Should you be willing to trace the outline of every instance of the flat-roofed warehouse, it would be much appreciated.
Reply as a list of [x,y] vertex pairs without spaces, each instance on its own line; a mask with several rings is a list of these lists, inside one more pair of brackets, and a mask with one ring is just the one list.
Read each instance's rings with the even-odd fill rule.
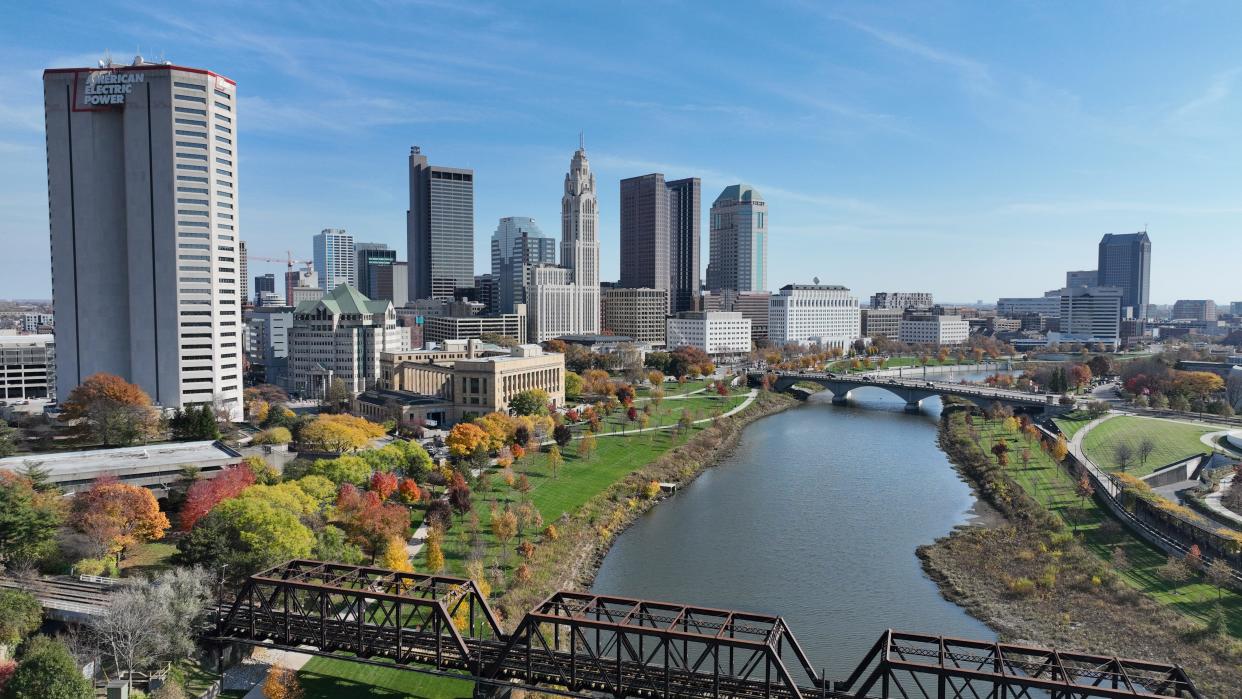
[[113,477],[124,483],[147,487],[157,491],[166,491],[174,483],[182,478],[186,467],[195,466],[202,478],[212,478],[225,467],[242,462],[242,455],[219,441],[202,441],[159,444],[107,449],[23,454],[0,459],[0,470],[19,472],[33,466],[46,471],[48,481],[57,486],[67,495],[87,488],[99,478]]

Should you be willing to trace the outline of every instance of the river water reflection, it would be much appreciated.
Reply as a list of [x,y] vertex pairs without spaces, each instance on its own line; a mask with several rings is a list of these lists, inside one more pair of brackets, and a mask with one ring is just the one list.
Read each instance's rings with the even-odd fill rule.
[[986,640],[996,636],[984,625],[944,598],[924,573],[914,551],[969,519],[975,500],[935,443],[939,399],[927,400],[922,415],[904,414],[904,402],[878,389],[858,389],[854,406],[833,406],[827,393],[819,394],[800,407],[759,420],[746,428],[740,447],[671,500],[652,509],[618,539],[604,561],[592,589],[597,592],[783,615],[816,666],[825,668],[830,678],[843,679],[887,627]]

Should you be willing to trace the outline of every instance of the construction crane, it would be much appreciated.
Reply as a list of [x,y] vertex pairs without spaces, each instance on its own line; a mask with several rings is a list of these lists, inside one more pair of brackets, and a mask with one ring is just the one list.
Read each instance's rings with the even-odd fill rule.
[[293,271],[295,263],[305,265],[309,267],[313,265],[313,261],[308,260],[294,259],[291,251],[287,251],[287,258],[279,258],[260,256],[247,253],[247,259],[251,261],[257,261],[275,263],[286,262],[288,270]]

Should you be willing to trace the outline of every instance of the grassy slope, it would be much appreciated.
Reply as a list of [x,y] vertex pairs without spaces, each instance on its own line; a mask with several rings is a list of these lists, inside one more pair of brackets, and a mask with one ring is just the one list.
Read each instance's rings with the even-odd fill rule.
[[1119,470],[1114,457],[1116,446],[1127,442],[1135,451],[1143,438],[1151,438],[1155,444],[1155,450],[1145,465],[1134,464],[1128,471],[1137,476],[1145,475],[1173,462],[1200,453],[1210,451],[1209,447],[1200,441],[1200,436],[1214,430],[1208,428],[1166,420],[1127,416],[1120,416],[1107,420],[1091,430],[1084,439],[1083,448],[1089,458],[1105,470]]
[[430,675],[397,668],[385,668],[343,659],[313,657],[298,674],[307,698],[342,699],[368,698],[423,697],[430,699],[468,698],[472,696],[474,682]]
[[[697,425],[688,433],[665,430],[597,438],[597,450],[587,461],[577,456],[577,439],[564,449],[564,465],[555,478],[550,475],[545,452],[528,456],[513,467],[516,474],[526,474],[532,488],[526,495],[547,523],[567,512],[572,512],[625,476],[701,431],[706,425]],[[299,674],[309,699],[410,696],[443,699],[471,696],[471,682],[432,676],[403,670],[370,666],[345,659],[313,658]],[[483,547],[485,560],[509,573],[522,561],[514,552],[504,552],[490,530],[490,504],[516,506],[523,496],[508,486],[493,472],[488,489],[474,491],[474,506],[480,520],[479,544]],[[695,418],[707,417],[716,409],[728,410],[744,401],[744,393],[736,393],[726,398],[703,396],[662,402],[650,424],[675,424],[683,409],[690,409]],[[459,520],[445,537],[446,573],[461,575],[473,547],[467,525]],[[422,570],[425,562],[421,557],[413,562],[416,570]]]
[[[1164,553],[1150,546],[1116,523],[1107,512],[1093,500],[1083,500],[1076,493],[1074,479],[1037,445],[1009,434],[1005,436],[1011,448],[1008,472],[1022,487],[1025,492],[1066,521],[1081,538],[1084,546],[1100,558],[1109,561],[1115,548],[1120,547],[1125,551],[1130,566],[1119,572],[1128,584],[1183,613],[1205,622],[1218,596],[1217,588],[1197,580],[1180,583],[1170,583],[1160,578],[1155,571],[1168,560]],[[1242,638],[1242,595],[1226,591],[1221,599],[1228,617],[1228,629],[1233,636]],[[975,420],[986,449],[1003,433],[998,423]],[[1031,459],[1028,466],[1023,465],[1019,455],[1024,447],[1030,448]]]
[[1053,419],[1067,439],[1072,439],[1075,433],[1092,420],[1085,411],[1073,411]]

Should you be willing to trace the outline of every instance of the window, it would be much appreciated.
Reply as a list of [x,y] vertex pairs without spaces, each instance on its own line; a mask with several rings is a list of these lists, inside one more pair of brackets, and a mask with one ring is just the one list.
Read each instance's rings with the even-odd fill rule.
[[[210,239],[210,234],[203,232],[194,232],[182,231],[178,233],[179,237],[205,239]],[[203,246],[203,249],[208,249],[208,246]]]
[[232,140],[223,136],[215,135],[215,140],[223,143],[231,145],[232,144]]
[[[206,184],[208,182],[208,178],[204,177],[190,176],[183,175],[179,175],[175,178],[179,181],[184,181],[200,183]],[[204,189],[202,193],[207,193]],[[201,191],[199,190],[192,190],[195,191]]]
[[226,92],[217,88],[213,90],[216,95],[226,99],[231,99],[231,95],[227,92]]
[[178,187],[176,188],[178,192],[187,193],[197,194],[201,194],[205,195],[209,194],[209,190],[200,188],[183,187]]
[[206,87],[203,85],[178,81],[174,81],[174,86],[176,87],[194,90],[204,92],[206,91]]
[[227,116],[220,114],[216,114],[217,119],[226,123],[231,123],[231,119]]
[[225,103],[219,101],[215,101],[214,103],[216,107],[231,112],[231,106]]
[[204,127],[204,129],[207,125],[206,121],[180,118],[175,118],[175,123],[178,124],[186,125]]
[[225,133],[227,133],[231,134],[232,132],[230,128],[220,125],[216,125],[216,129]]
[[219,175],[228,177],[232,177],[234,175],[231,171],[220,168],[216,168],[215,172]]
[[[205,154],[181,152],[177,152],[176,157],[189,159],[206,161],[209,158]],[[196,146],[193,144],[188,144],[192,147],[196,147],[205,148],[205,146]]]
[[175,167],[179,170],[184,170],[204,172],[205,173],[209,171],[207,166],[194,165],[181,163],[177,163]]
[[176,202],[179,204],[197,205],[208,206],[208,201],[204,199],[176,198]]
[[201,138],[206,138],[206,133],[202,132],[186,130],[175,130],[175,135],[181,136]]
[[206,98],[192,95],[186,95],[179,93],[174,93],[174,98],[177,99],[197,103],[206,104]]
[[173,108],[175,112],[182,113],[191,114],[199,116],[206,116],[206,111],[201,109],[197,109],[185,107],[178,107]]

